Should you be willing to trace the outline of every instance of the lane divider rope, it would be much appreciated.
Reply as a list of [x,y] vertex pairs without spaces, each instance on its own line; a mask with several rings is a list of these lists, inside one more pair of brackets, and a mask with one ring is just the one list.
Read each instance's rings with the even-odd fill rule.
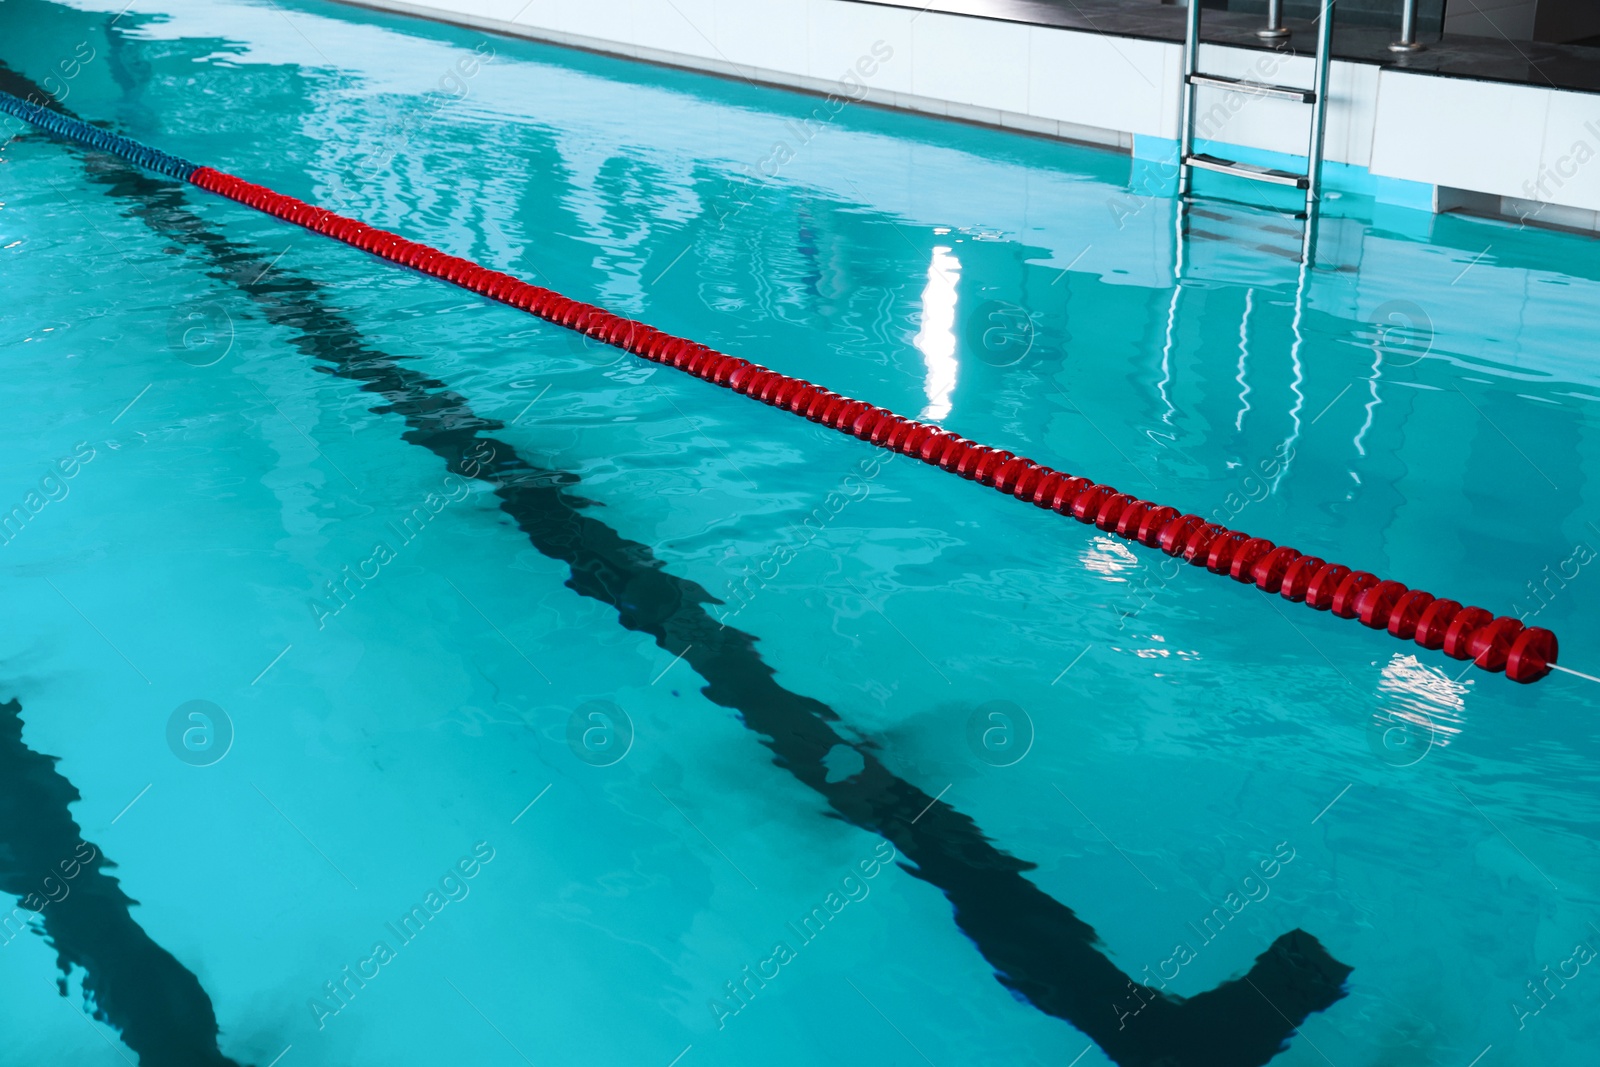
[[205,166],[201,166],[0,92],[0,109],[50,132],[97,148],[561,326],[728,389],[1083,522],[1290,600],[1364,624],[1526,684],[1547,676],[1556,662],[1559,644],[1553,632],[1419,590],[1282,546],[1057,470],[1007,450],[984,446],[952,433],[615,314]]

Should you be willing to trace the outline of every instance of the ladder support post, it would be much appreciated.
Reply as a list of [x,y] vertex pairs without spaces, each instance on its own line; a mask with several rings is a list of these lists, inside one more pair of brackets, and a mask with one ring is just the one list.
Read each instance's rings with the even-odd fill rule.
[[1195,108],[1197,88],[1190,79],[1198,70],[1201,0],[1188,0],[1186,15],[1186,34],[1183,60],[1182,103],[1180,119],[1179,172],[1178,195],[1182,197],[1189,194],[1192,181],[1192,170],[1187,161],[1194,151]]
[[[1179,154],[1178,211],[1180,238],[1182,233],[1183,205],[1191,195],[1195,168],[1221,172],[1252,180],[1294,187],[1305,191],[1305,229],[1302,257],[1302,269],[1314,261],[1324,158],[1334,8],[1337,0],[1320,0],[1313,88],[1309,90],[1199,72],[1199,61],[1202,0],[1188,0],[1182,70]],[[1202,85],[1216,89],[1296,100],[1313,105],[1305,174],[1252,165],[1196,152],[1197,92]],[[1269,0],[1268,29],[1259,33],[1264,38],[1274,37],[1281,28],[1282,0]]]
[[1266,26],[1256,31],[1256,36],[1268,40],[1285,40],[1291,36],[1291,31],[1283,24],[1282,5],[1282,0],[1268,0],[1267,9],[1267,22]]
[[1399,53],[1410,53],[1424,50],[1426,47],[1417,42],[1416,29],[1417,0],[1402,0],[1402,20],[1399,40],[1392,42],[1388,50]]
[[1315,95],[1308,150],[1307,187],[1307,205],[1308,211],[1321,199],[1321,172],[1324,159],[1324,147],[1327,107],[1329,72],[1331,65],[1331,47],[1332,25],[1336,0],[1321,0],[1315,73]]

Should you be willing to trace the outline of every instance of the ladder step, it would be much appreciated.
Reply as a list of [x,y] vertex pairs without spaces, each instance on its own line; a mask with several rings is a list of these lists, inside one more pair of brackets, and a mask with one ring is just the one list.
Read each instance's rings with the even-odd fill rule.
[[1182,161],[1183,165],[1221,173],[1231,174],[1243,178],[1292,187],[1303,190],[1309,188],[1309,178],[1305,175],[1272,168],[1261,167],[1237,161],[1224,159],[1203,153],[1185,156]]
[[[1202,197],[1192,193],[1186,194],[1181,198],[1186,211],[1191,214],[1197,212],[1196,203],[1226,204],[1261,212],[1267,212],[1281,218],[1299,220],[1305,220],[1308,216],[1306,211],[1301,208],[1264,204],[1258,201],[1247,201],[1228,197],[1212,191]],[[1277,227],[1261,227],[1269,233],[1298,234],[1302,231],[1292,231]],[[1207,213],[1205,217],[1221,219],[1226,217]]]
[[[1250,216],[1235,214],[1229,214],[1191,205],[1188,209],[1188,214],[1192,217],[1198,217],[1229,224],[1250,225],[1263,233],[1286,236],[1299,239],[1302,231],[1268,223],[1252,223]],[[1294,214],[1276,209],[1266,208],[1275,215]]]
[[1195,73],[1188,76],[1188,81],[1191,85],[1216,87],[1253,95],[1287,99],[1305,103],[1315,103],[1316,91],[1292,86],[1263,83],[1217,75]]

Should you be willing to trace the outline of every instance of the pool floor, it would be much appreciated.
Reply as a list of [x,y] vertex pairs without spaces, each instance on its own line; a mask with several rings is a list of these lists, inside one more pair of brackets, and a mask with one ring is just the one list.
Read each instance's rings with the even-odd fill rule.
[[[11,401],[0,439],[0,573],[12,611],[0,657],[0,976],[1,1066],[42,1064],[762,1063],[1251,1064],[1585,1064],[1600,1012],[1596,776],[1598,682],[1560,673],[1529,686],[1215,576],[100,154],[6,122],[0,161],[1,340]],[[1600,527],[1587,477],[1600,459],[1591,319],[1600,301],[1600,245],[1576,235],[1339,199],[1321,221],[1316,270],[1299,270],[1297,225],[1259,206],[1207,201],[1187,222],[1118,154],[854,105],[818,118],[816,98],[323,3],[11,0],[0,9],[0,90],[38,93],[81,119],[743,357],[1165,504],[1556,631],[1564,666],[1600,675],[1591,573]]]

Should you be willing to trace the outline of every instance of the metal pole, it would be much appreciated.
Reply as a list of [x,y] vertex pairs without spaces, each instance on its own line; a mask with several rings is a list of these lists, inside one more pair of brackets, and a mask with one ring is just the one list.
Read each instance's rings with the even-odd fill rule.
[[1179,172],[1178,192],[1179,198],[1189,195],[1192,179],[1192,169],[1186,164],[1194,149],[1194,115],[1196,100],[1196,88],[1189,79],[1197,71],[1200,36],[1200,22],[1201,0],[1188,0],[1185,49],[1183,59],[1183,91],[1180,121]]
[[1287,39],[1291,35],[1291,31],[1283,25],[1282,8],[1282,0],[1268,0],[1267,13],[1267,24],[1264,28],[1256,30],[1256,36],[1264,39],[1277,40]]
[[1389,44],[1389,50],[1402,53],[1417,52],[1426,48],[1416,41],[1416,18],[1417,0],[1402,0],[1402,20],[1399,40]]
[[[1320,219],[1320,201],[1308,200],[1303,236],[1301,260],[1301,280],[1299,293],[1303,293],[1305,272],[1315,269]],[[1300,320],[1297,311],[1296,323]],[[1297,309],[1299,304],[1297,293]]]
[[[1318,24],[1318,40],[1316,58],[1316,80],[1307,171],[1308,182],[1307,195],[1308,212],[1320,199],[1320,173],[1323,161],[1329,74],[1331,63],[1331,39],[1335,0],[1321,0],[1321,9]],[[1308,220],[1308,226],[1315,223],[1313,218]]]

